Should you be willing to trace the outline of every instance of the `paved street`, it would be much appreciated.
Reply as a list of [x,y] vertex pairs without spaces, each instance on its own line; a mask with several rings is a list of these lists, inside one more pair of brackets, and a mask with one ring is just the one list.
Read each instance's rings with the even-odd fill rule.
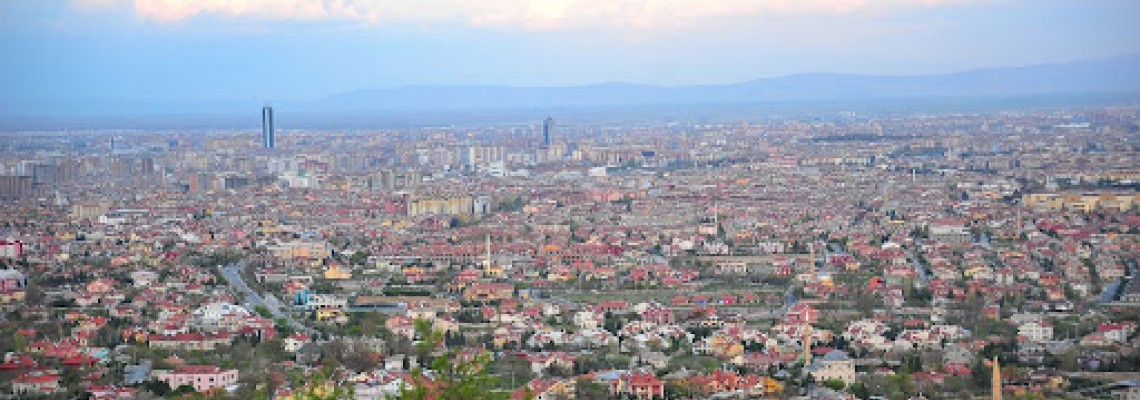
[[295,330],[300,332],[315,333],[315,330],[305,326],[293,318],[290,314],[282,312],[277,301],[267,302],[255,291],[248,287],[241,275],[241,271],[244,267],[244,263],[236,263],[227,265],[221,268],[222,274],[228,284],[238,292],[243,293],[245,297],[245,304],[251,308],[262,306],[269,310],[275,319],[282,318]]

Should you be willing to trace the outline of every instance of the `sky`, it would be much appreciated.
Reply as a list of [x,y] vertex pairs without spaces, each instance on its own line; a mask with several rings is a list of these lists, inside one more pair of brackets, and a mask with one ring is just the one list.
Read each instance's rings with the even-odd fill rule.
[[53,110],[72,109],[96,113],[153,105],[256,104],[273,101],[312,101],[347,91],[419,85],[476,84],[524,86],[563,86],[615,82],[667,85],[730,83],[799,73],[830,72],[887,75],[935,74],[979,68],[1014,66],[1140,53],[1140,1],[1130,0],[2,0],[0,8],[0,114],[49,113]]

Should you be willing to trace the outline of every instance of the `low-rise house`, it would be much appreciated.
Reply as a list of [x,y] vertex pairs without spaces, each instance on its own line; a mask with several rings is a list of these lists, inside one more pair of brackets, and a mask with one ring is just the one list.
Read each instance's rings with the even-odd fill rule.
[[340,295],[307,293],[309,294],[299,293],[297,297],[297,303],[295,307],[310,311],[327,308],[346,309],[348,305],[347,298]]
[[23,302],[25,297],[25,289],[27,285],[27,279],[25,275],[19,271],[14,269],[5,269],[0,271],[0,304],[10,304]]
[[402,390],[409,385],[406,383],[410,380],[402,373],[397,373],[386,371],[382,371],[377,373],[363,374],[352,379],[354,383],[354,394],[356,400],[383,400],[399,396]]
[[840,380],[847,384],[852,384],[855,380],[855,371],[854,360],[849,357],[847,353],[839,350],[833,350],[822,356],[824,357],[813,360],[812,364],[804,368],[804,372],[810,374],[818,382],[823,382],[833,380]]
[[135,399],[136,389],[132,388],[107,385],[91,385],[87,387],[87,392],[92,400],[121,400]]
[[604,314],[595,312],[592,310],[582,310],[584,311],[579,311],[574,314],[574,324],[581,329],[592,329],[600,327],[604,322]]
[[671,324],[675,322],[674,312],[669,308],[657,306],[652,306],[641,313],[641,319],[644,321],[660,324]]
[[628,312],[630,308],[630,304],[624,301],[615,300],[613,301],[604,301],[599,303],[593,307],[595,311],[602,314],[609,313],[615,314]]
[[46,395],[55,393],[60,390],[60,375],[53,371],[32,371],[20,375],[13,379],[11,383],[13,393],[18,396],[39,395]]
[[185,365],[177,367],[175,370],[157,375],[157,379],[167,383],[171,388],[175,388],[185,385],[189,385],[199,392],[206,392],[236,383],[238,378],[238,370],[224,370],[216,366],[208,365]]
[[1031,321],[1023,323],[1018,326],[1018,336],[1023,338],[1028,341],[1033,342],[1042,342],[1051,341],[1053,337],[1053,327],[1051,323],[1044,320],[1038,321]]
[[1125,342],[1130,335],[1137,330],[1137,323],[1132,321],[1125,321],[1127,322],[1113,323],[1102,323],[1097,328],[1097,333],[1104,335],[1105,339],[1114,342]]
[[711,397],[720,393],[737,393],[749,398],[763,396],[765,392],[764,379],[757,375],[741,375],[733,372],[721,371],[716,371],[710,374],[694,376],[688,379],[688,384],[695,394]]
[[545,375],[547,371],[553,368],[559,368],[568,371],[572,371],[578,357],[562,352],[543,352],[541,353],[531,353],[525,355],[526,360],[530,366],[533,373],[537,375]]
[[649,372],[632,372],[621,374],[618,379],[612,380],[610,389],[612,394],[619,396],[627,396],[638,399],[653,399],[664,398],[664,382],[659,379],[653,374]]
[[570,342],[579,347],[591,348],[595,348],[618,344],[618,337],[608,331],[601,329],[585,329],[577,332],[571,337]]
[[511,400],[521,400],[525,399],[534,400],[550,400],[568,398],[572,398],[574,394],[575,382],[568,380],[559,380],[537,379],[528,383],[526,387],[517,389],[511,392],[510,396]]
[[155,348],[172,350],[207,351],[212,351],[219,345],[232,343],[232,336],[226,333],[211,334],[193,333],[182,333],[184,334],[164,335],[149,335],[148,340],[149,346]]
[[337,323],[348,323],[348,318],[344,309],[327,307],[316,309],[315,314],[317,321],[329,321]]
[[1118,389],[1113,392],[1113,398],[1117,400],[1140,400],[1140,385],[1134,385],[1134,386]]
[[284,339],[283,344],[284,350],[291,353],[295,352],[301,348],[304,344],[309,343],[312,339],[307,335],[302,333],[298,333]]
[[514,288],[513,285],[504,283],[496,283],[480,282],[469,285],[463,292],[464,300],[470,302],[484,302],[501,301],[509,299],[513,297]]
[[814,324],[818,318],[820,312],[808,304],[802,303],[797,303],[789,308],[785,316],[785,322],[789,324]]

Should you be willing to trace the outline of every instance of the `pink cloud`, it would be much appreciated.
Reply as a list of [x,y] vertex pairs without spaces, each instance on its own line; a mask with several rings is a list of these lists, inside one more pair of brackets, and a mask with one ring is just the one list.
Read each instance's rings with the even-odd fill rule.
[[370,23],[412,23],[421,24],[454,23],[498,29],[543,30],[597,27],[645,30],[672,28],[706,20],[734,16],[766,16],[863,13],[980,2],[986,0],[410,0],[72,0],[74,5],[87,8],[122,6],[133,11],[138,18],[159,23],[178,22],[200,16],[238,17],[267,20],[314,21],[332,20],[359,21]]

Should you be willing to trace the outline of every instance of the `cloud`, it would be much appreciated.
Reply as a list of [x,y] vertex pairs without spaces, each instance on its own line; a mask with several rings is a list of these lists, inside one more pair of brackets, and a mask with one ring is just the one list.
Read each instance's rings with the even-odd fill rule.
[[201,16],[255,19],[273,21],[355,21],[373,24],[405,23],[422,24],[462,24],[495,29],[549,30],[589,27],[601,27],[644,30],[678,27],[701,21],[732,16],[778,16],[855,14],[978,2],[986,0],[72,0],[73,5],[83,8],[123,7],[130,10],[140,19],[162,24],[182,21]]

